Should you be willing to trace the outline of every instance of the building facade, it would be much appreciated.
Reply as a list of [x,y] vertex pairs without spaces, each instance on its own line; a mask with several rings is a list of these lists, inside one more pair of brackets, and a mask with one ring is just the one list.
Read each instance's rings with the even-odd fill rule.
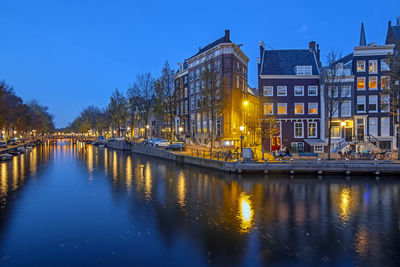
[[[283,50],[269,50],[265,49],[264,43],[260,42],[260,59],[258,63],[258,87],[260,98],[263,108],[263,117],[262,121],[267,121],[269,116],[275,118],[277,127],[279,128],[272,138],[264,138],[263,143],[266,150],[274,151],[284,147],[290,148],[294,151],[301,152],[305,151],[320,152],[324,152],[323,130],[324,122],[321,106],[320,77],[320,70],[321,64],[319,60],[320,51],[315,42],[309,42],[309,49]],[[264,124],[262,127],[264,132],[269,126]]]
[[354,98],[354,112],[355,134],[357,141],[369,140],[373,142],[382,149],[387,149],[391,150],[395,148],[395,137],[396,127],[395,117],[391,112],[391,100],[392,96],[384,93],[384,89],[388,89],[389,83],[387,72],[391,70],[387,61],[387,56],[393,54],[394,44],[380,45],[372,43],[367,46],[363,24],[360,41],[360,45],[355,47],[353,51],[353,60],[354,86],[353,92]]
[[183,90],[183,97],[179,101],[179,106],[184,105],[180,109],[177,118],[178,125],[184,128],[183,134],[200,144],[207,144],[209,141],[209,135],[211,128],[211,122],[208,115],[200,111],[199,104],[202,97],[201,92],[201,73],[207,67],[217,72],[219,79],[224,80],[226,84],[226,90],[225,95],[226,100],[224,112],[217,120],[215,132],[218,137],[223,141],[233,141],[228,144],[234,144],[239,140],[240,134],[239,126],[243,123],[241,107],[247,87],[248,58],[238,45],[230,40],[230,31],[226,30],[225,35],[204,47],[199,49],[198,53],[183,61],[175,77],[175,82],[179,84],[179,90]]

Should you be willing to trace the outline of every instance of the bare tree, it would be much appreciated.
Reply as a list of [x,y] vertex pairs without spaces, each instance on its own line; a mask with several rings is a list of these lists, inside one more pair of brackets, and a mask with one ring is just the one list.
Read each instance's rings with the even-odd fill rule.
[[[150,72],[144,72],[136,75],[136,80],[133,84],[127,91],[128,104],[129,108],[129,113],[131,124],[131,129],[133,134],[134,128],[134,123],[136,115],[138,115],[138,120],[144,122],[145,126],[148,125],[148,119],[154,104],[154,79]],[[147,138],[147,128],[144,136]]]
[[161,76],[157,79],[155,83],[156,103],[156,111],[160,116],[164,122],[165,125],[169,125],[170,133],[169,139],[172,143],[174,140],[174,120],[177,108],[177,104],[175,100],[174,83],[174,71],[170,67],[168,61],[166,61],[162,70]]
[[201,97],[199,103],[199,109],[203,116],[207,116],[209,121],[212,123],[209,125],[210,133],[210,137],[211,143],[210,152],[212,155],[212,151],[214,144],[215,136],[215,132],[217,119],[221,117],[226,104],[226,83],[225,79],[221,78],[219,72],[215,71],[211,69],[206,65],[201,77]]
[[328,66],[323,69],[321,84],[323,85],[323,97],[324,99],[328,122],[328,159],[332,158],[331,157],[332,127],[332,121],[335,116],[341,109],[342,103],[346,100],[345,96],[339,96],[339,89],[343,82],[345,77],[343,71],[338,71],[340,68],[339,63],[337,62],[340,57],[339,53],[335,50],[331,50],[327,57]]
[[[115,90],[110,98],[110,102],[108,106],[108,109],[110,121],[112,126],[118,128],[118,136],[121,136],[121,132],[122,126],[125,126],[127,117],[127,102],[125,96],[117,89],[115,89]],[[114,135],[114,131],[112,134]]]

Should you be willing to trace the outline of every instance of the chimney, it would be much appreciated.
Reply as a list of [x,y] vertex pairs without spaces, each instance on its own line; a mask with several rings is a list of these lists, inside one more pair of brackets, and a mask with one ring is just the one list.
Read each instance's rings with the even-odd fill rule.
[[309,44],[309,51],[312,52],[316,53],[316,42],[314,41],[310,41]]
[[397,26],[400,26],[400,18],[398,15],[396,21]]
[[262,59],[263,55],[265,49],[265,45],[264,41],[260,41],[259,43],[260,49],[260,56]]
[[227,42],[231,41],[230,40],[230,31],[231,30],[227,29],[225,31],[224,41]]

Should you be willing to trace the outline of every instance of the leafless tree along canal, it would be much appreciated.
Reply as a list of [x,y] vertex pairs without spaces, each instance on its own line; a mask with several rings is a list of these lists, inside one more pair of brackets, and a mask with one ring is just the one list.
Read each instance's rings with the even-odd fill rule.
[[101,149],[81,143],[71,144],[67,139],[55,145],[41,145],[0,165],[0,266],[28,265],[33,266],[87,266],[91,265],[124,266],[201,266],[208,265],[247,266],[291,266],[296,265],[341,266],[362,265],[385,266],[400,266],[400,183],[394,179],[380,180],[361,178],[347,180],[343,177],[325,180],[281,177],[247,176],[235,176],[142,156],[106,149]]

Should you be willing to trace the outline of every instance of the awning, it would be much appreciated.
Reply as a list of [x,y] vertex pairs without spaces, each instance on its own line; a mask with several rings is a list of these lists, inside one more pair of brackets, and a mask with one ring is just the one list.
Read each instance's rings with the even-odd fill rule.
[[304,139],[304,141],[308,144],[312,146],[327,146],[327,143],[324,141],[320,139]]

